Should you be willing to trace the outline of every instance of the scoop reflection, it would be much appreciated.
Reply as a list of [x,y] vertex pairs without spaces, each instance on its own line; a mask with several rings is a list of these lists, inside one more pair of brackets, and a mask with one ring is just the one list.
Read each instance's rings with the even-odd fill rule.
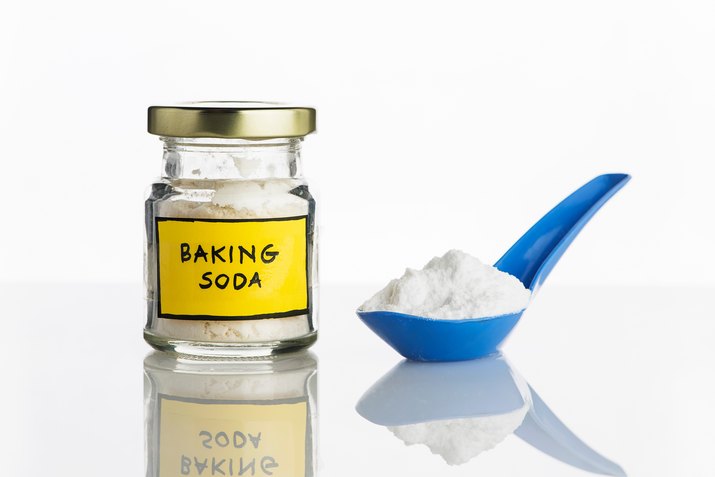
[[386,427],[407,445],[424,444],[451,465],[464,464],[484,451],[493,448],[513,433],[532,446],[561,461],[589,472],[617,476],[626,476],[621,467],[596,452],[577,437],[563,424],[501,354],[479,360],[453,363],[420,363],[409,361],[401,362],[373,385],[357,403],[357,412],[369,421]]
[[310,353],[301,353],[257,361],[199,361],[180,359],[156,351],[147,357],[144,364],[145,388],[146,475],[150,477],[187,476],[259,476],[282,475],[315,476],[315,421],[317,362]]

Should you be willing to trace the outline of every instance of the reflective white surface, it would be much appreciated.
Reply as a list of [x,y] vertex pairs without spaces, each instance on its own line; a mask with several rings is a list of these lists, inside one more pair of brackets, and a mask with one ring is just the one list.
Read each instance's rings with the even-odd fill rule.
[[[713,403],[715,364],[715,313],[709,308],[713,289],[635,288],[544,288],[504,346],[505,366],[499,365],[495,375],[479,371],[490,363],[461,364],[430,375],[401,363],[402,359],[361,324],[352,311],[377,287],[323,286],[321,304],[321,336],[312,351],[318,359],[318,476],[411,475],[417,476],[532,475],[564,476],[595,475],[582,470],[586,464],[613,471],[620,466],[630,476],[714,475],[715,463],[710,457],[715,440],[715,407]],[[0,292],[4,308],[2,421],[3,476],[145,475],[144,453],[143,360],[150,350],[141,339],[143,320],[140,286],[79,284],[54,285],[4,285]],[[462,465],[450,466],[423,445],[408,446],[385,427],[403,424],[389,421],[391,415],[382,398],[364,418],[356,410],[357,403],[375,393],[373,386],[387,373],[397,373],[401,386],[385,386],[398,407],[393,416],[430,420],[502,413],[519,400],[544,403],[569,432],[555,426],[571,457],[546,455],[523,428]],[[426,393],[425,384],[431,381],[446,392]],[[474,375],[478,383],[468,383],[468,375]],[[579,439],[563,440],[570,432]]]

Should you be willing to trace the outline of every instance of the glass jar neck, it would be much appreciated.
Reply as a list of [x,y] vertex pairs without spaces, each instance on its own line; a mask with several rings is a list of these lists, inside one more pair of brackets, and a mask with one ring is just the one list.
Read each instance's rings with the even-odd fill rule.
[[209,180],[236,179],[296,178],[303,176],[300,158],[300,147],[302,138],[281,138],[261,140],[205,138],[161,137],[164,143],[163,166],[163,177],[169,179]]

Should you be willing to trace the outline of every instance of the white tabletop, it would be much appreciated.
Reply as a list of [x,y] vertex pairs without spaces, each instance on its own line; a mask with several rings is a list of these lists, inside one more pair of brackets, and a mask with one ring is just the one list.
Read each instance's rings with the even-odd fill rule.
[[[318,476],[512,476],[517,475],[562,476],[595,475],[579,468],[621,469],[631,476],[714,476],[715,462],[710,456],[715,443],[714,368],[715,317],[709,306],[714,290],[691,288],[574,288],[544,287],[502,350],[507,363],[495,381],[480,370],[486,363],[439,368],[459,378],[441,385],[448,391],[411,397],[410,391],[443,374],[422,374],[399,362],[403,359],[367,329],[356,317],[353,310],[379,286],[325,285],[321,291],[320,337],[312,352],[318,358],[317,443]],[[140,286],[100,284],[30,284],[1,286],[6,329],[3,344],[5,381],[3,397],[2,476],[130,476],[145,475],[143,361],[150,349],[142,340],[143,313]],[[427,411],[434,418],[459,409],[475,407],[475,415],[503,401],[499,379],[510,376],[528,386],[579,441],[562,428],[550,428],[557,435],[551,444],[519,431],[462,465],[451,466],[423,445],[408,446],[380,423],[392,416],[383,398],[385,392],[404,405],[395,419],[418,418]],[[382,376],[397,367],[379,386],[378,393],[368,391]],[[360,415],[355,408],[362,397],[367,404]],[[467,432],[456,441],[482,438]],[[540,451],[550,445],[557,458]]]

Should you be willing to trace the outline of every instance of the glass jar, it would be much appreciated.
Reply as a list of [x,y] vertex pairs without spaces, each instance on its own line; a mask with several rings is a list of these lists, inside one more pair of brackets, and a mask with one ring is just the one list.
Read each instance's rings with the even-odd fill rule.
[[303,137],[315,130],[315,110],[262,103],[192,103],[184,106],[156,106],[149,108],[149,132],[160,136],[164,143],[163,177],[153,185],[145,206],[146,234],[145,276],[147,307],[146,341],[157,349],[198,356],[264,356],[311,345],[317,338],[316,294],[317,290],[315,204],[302,175],[300,148]]
[[302,352],[253,360],[227,361],[183,359],[155,351],[144,360],[146,475],[150,477],[181,476],[279,476],[311,477],[315,475],[316,464],[317,390],[317,362],[310,353]]

